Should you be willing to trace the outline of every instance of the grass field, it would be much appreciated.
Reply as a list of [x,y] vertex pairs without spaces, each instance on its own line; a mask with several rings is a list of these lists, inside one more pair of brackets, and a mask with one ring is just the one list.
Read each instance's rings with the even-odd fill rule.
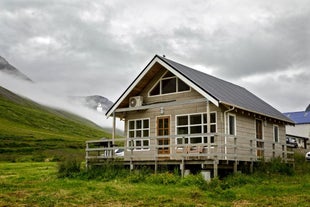
[[96,139],[103,137],[110,137],[111,135],[91,122],[78,116],[59,110],[43,106],[15,94],[5,89],[0,87],[0,161],[9,161],[13,162],[30,161],[59,160],[65,154],[73,154],[82,158],[84,154],[85,140]]
[[116,177],[112,179],[108,180],[100,178],[92,179],[87,179],[81,175],[74,178],[57,178],[57,163],[51,162],[33,163],[0,163],[0,206],[261,206],[309,206],[310,200],[310,172],[292,176],[280,175],[244,175],[240,174],[228,177],[223,180],[215,179],[209,183],[202,184],[200,179],[196,176],[192,176],[182,179],[175,175],[169,173],[165,173],[156,175],[148,175],[147,178],[140,181],[134,179],[138,174],[134,173]]

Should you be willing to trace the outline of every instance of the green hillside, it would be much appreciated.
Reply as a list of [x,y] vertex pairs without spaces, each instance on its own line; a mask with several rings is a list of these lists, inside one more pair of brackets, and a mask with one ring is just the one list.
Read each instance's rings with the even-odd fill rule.
[[93,123],[85,119],[69,113],[43,106],[15,94],[1,87],[0,88],[0,161],[31,161],[56,160],[60,159],[64,156],[69,155],[77,156],[82,158],[84,154],[85,140],[96,139],[103,137],[110,137],[110,135]]

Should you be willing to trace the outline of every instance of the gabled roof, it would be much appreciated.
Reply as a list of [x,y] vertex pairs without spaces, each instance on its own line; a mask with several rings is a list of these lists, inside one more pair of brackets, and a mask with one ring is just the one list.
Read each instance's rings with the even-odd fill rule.
[[292,112],[282,113],[286,116],[295,122],[295,124],[310,124],[310,111],[301,111],[297,112]]
[[155,56],[134,81],[127,89],[112,107],[107,111],[106,115],[110,116],[111,114],[119,105],[124,99],[136,86],[147,72],[157,63],[161,64],[165,68],[173,73],[183,81],[207,99],[217,106],[219,106],[220,103],[236,107],[237,108],[252,112],[280,120],[293,124],[292,120],[285,116],[280,112],[253,94],[244,88],[239,86],[215,77],[196,70],[171,60],[166,58],[155,55]]

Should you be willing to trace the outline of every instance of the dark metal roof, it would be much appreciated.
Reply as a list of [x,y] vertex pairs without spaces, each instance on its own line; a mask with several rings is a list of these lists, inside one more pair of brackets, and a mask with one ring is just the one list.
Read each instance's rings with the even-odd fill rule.
[[199,87],[211,96],[213,97],[221,103],[230,105],[242,109],[257,113],[263,115],[281,120],[286,122],[293,123],[293,121],[273,107],[255,95],[244,88],[234,84],[226,81],[204,73],[191,68],[186,66],[163,57],[157,56],[159,58],[181,74],[194,84]]
[[292,120],[297,124],[310,124],[310,111],[301,111],[299,112],[291,112],[285,113],[283,114]]

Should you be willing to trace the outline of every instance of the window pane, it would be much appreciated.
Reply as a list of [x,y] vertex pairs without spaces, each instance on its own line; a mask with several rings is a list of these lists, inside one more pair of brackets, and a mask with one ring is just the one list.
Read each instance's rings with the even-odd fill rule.
[[204,131],[204,133],[208,133],[207,126],[208,125],[204,125],[203,127]]
[[201,132],[201,128],[203,127],[199,126],[194,126],[190,127],[190,134],[202,133]]
[[158,136],[163,136],[163,130],[158,130]]
[[207,121],[207,114],[203,114],[203,123],[205,123],[206,125]]
[[184,138],[184,143],[187,144],[188,144],[189,138]]
[[211,113],[210,116],[210,122],[212,123],[216,123],[216,113]]
[[188,134],[188,127],[178,127],[177,130],[177,134]]
[[142,146],[142,144],[141,140],[136,140],[136,146]]
[[134,137],[134,131],[129,131],[129,137],[132,138]]
[[141,129],[142,127],[142,121],[141,120],[137,120],[136,123],[136,129]]
[[278,142],[279,141],[278,136],[278,127],[276,126],[274,126],[274,138],[275,142]]
[[233,116],[229,116],[229,134],[231,135],[235,135],[235,117]]
[[143,140],[143,146],[149,146],[149,140]]
[[135,121],[129,121],[129,129],[134,129],[135,127]]
[[164,119],[164,128],[169,128],[169,119]]
[[216,125],[211,125],[210,128],[210,133],[216,133]]
[[192,137],[191,140],[191,144],[203,143],[202,142],[202,138],[200,137]]
[[170,79],[166,79],[162,80],[162,94],[172,93],[176,92],[176,78],[168,78]]
[[216,137],[212,136],[210,138],[210,143],[215,143],[215,138]]
[[143,137],[149,137],[149,130],[143,130]]
[[142,135],[142,131],[141,130],[137,130],[136,133],[136,137],[141,137]]
[[183,144],[183,138],[177,138],[177,144]]
[[167,129],[164,130],[164,135],[169,135],[169,130]]
[[143,120],[143,127],[144,129],[149,128],[149,120]]
[[197,114],[199,115],[190,115],[190,122],[191,126],[193,124],[201,124],[202,123],[201,120],[201,114]]
[[156,95],[160,95],[160,82],[158,82],[158,84],[151,90],[150,95],[152,96]]
[[187,84],[182,81],[183,80],[178,79],[178,90],[179,92],[183,91],[187,91],[191,89],[190,88]]
[[208,143],[208,137],[204,137],[204,143]]
[[163,127],[163,119],[158,119],[158,128],[162,129]]
[[183,125],[188,125],[188,116],[178,116],[177,119],[177,124],[178,126]]

